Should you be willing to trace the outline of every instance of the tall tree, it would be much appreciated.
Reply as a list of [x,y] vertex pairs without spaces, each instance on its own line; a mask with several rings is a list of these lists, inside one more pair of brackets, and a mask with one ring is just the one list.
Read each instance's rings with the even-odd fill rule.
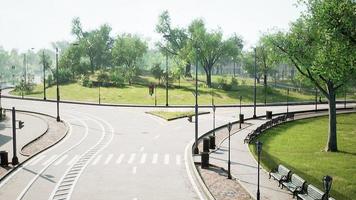
[[123,66],[124,67],[123,74],[127,81],[131,84],[133,79],[137,74],[138,70],[138,66],[137,65],[140,60],[146,52],[147,50],[147,45],[145,41],[141,40],[141,38],[135,35],[127,34],[122,34],[117,37],[114,44],[113,49],[113,59],[115,64],[119,66]]
[[315,85],[328,100],[329,108],[329,130],[327,143],[325,151],[338,151],[337,143],[336,100],[336,93],[339,88],[342,88],[349,78],[356,75],[356,69],[355,62],[356,56],[355,33],[356,17],[354,13],[355,9],[355,4],[350,0],[309,0],[304,2],[308,10],[291,26],[289,32],[285,33],[279,32],[273,36],[273,44],[290,59],[296,69],[305,77],[315,84]]

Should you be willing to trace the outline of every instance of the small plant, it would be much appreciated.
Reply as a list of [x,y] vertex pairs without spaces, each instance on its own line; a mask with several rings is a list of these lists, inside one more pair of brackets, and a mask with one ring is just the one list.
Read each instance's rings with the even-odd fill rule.
[[222,89],[226,91],[231,90],[231,85],[227,83],[226,79],[222,78],[219,78],[218,81],[218,88]]

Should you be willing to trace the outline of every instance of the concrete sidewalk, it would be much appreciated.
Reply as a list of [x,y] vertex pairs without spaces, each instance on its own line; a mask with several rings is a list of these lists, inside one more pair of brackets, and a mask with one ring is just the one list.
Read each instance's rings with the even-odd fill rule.
[[[244,140],[248,133],[255,129],[267,120],[249,120],[250,126],[242,130],[231,136],[231,170],[232,176],[236,178],[240,183],[250,194],[252,196],[256,199],[257,187],[257,162],[249,151],[248,144],[244,144]],[[261,199],[268,200],[292,200],[292,194],[286,190],[282,189],[278,187],[278,182],[271,179],[269,179],[268,173],[261,168],[260,173],[260,189]],[[217,166],[227,169],[228,147],[228,140],[225,140],[217,151],[210,154],[210,163]]]

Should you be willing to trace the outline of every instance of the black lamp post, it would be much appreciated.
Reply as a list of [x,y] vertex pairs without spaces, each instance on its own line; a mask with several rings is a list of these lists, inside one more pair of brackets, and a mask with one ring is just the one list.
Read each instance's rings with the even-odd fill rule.
[[318,108],[318,98],[317,100],[318,94],[318,90],[319,89],[315,88],[315,112],[317,112]]
[[60,99],[59,88],[59,82],[58,78],[59,74],[58,69],[58,47],[56,47],[56,83],[57,99],[57,122],[61,121],[60,120],[59,111],[59,103]]
[[23,100],[24,96],[24,92],[25,82],[24,84],[25,80],[24,82],[24,76],[21,80],[21,95]]
[[170,36],[171,35],[164,35],[163,37],[167,40],[166,51],[166,106],[170,105],[168,103],[168,88],[169,82],[168,78],[169,80],[168,67],[168,43]]
[[241,129],[242,120],[241,107],[242,103],[241,105],[242,101],[242,96],[240,96],[239,100],[241,101],[239,102],[240,104],[239,108],[240,106],[239,111],[239,128]]
[[46,69],[45,54],[43,49],[42,62],[43,60],[43,86],[44,94],[43,99],[46,100],[46,77],[45,73]]
[[329,198],[329,194],[331,189],[332,183],[333,180],[331,176],[326,175],[326,176],[323,177],[323,184],[327,200]]
[[99,95],[98,93],[98,101],[100,106],[101,102],[101,83],[99,83],[99,87],[98,91]]
[[195,77],[195,141],[194,154],[199,154],[198,143],[198,56],[199,48],[197,48],[196,51],[196,60]]
[[230,153],[231,149],[230,145],[230,141],[231,133],[232,126],[231,122],[229,122],[227,127],[228,129],[229,134],[228,141],[229,139],[228,146],[228,179],[231,179],[232,178],[231,173],[231,160],[230,156],[231,158]]
[[253,118],[256,118],[256,85],[257,73],[256,69],[257,71],[256,66],[257,68],[256,59],[256,48],[254,48],[254,111]]
[[289,88],[287,88],[287,99],[286,103],[287,109],[287,115],[289,111]]
[[257,140],[256,145],[258,156],[258,173],[257,188],[257,200],[260,200],[260,160],[262,149],[262,142],[258,141]]

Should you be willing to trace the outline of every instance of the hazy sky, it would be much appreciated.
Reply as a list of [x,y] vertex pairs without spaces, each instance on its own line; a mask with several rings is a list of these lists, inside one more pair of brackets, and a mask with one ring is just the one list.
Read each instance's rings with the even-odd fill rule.
[[113,29],[112,34],[127,32],[139,34],[149,40],[151,44],[160,39],[158,34],[154,31],[160,13],[165,10],[169,11],[173,25],[186,26],[195,18],[203,18],[209,29],[215,29],[219,27],[224,31],[224,35],[227,36],[235,32],[243,37],[247,46],[253,45],[261,34],[274,27],[282,29],[286,29],[289,23],[297,18],[300,14],[301,9],[295,6],[296,0],[183,0],[81,0],[0,0],[0,45],[9,50],[13,48],[23,51],[32,48],[39,49],[44,47],[49,48],[51,42],[62,40],[73,40],[71,33],[71,22],[73,18],[77,16],[81,19],[84,29],[92,29],[104,23],[108,23]]

